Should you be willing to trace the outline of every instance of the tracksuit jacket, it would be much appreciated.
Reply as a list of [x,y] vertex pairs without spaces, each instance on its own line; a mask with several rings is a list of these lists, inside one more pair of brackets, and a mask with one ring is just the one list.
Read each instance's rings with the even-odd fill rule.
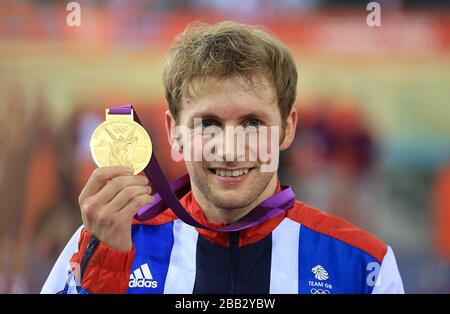
[[[40,293],[121,293],[158,294],[199,293],[230,294],[249,293],[260,294],[349,294],[404,293],[403,285],[392,249],[374,236],[342,219],[325,213],[296,200],[294,207],[282,214],[260,224],[237,232],[227,233],[198,229],[182,222],[170,209],[145,223],[133,220],[132,231],[133,249],[128,252],[118,251],[100,242],[94,251],[91,246],[93,237],[82,225],[72,237],[59,257]],[[208,222],[193,196],[191,191],[179,201],[198,222],[211,227],[223,226]],[[80,283],[80,267],[83,263],[82,279]],[[83,261],[88,254],[88,261]]]

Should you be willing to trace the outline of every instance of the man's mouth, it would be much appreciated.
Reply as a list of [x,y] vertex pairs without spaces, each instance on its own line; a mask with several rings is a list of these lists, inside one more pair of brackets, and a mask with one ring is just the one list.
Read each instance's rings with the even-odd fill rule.
[[251,168],[240,168],[236,169],[218,168],[211,168],[208,170],[217,176],[222,177],[242,177],[246,175],[252,170],[255,168],[253,167]]

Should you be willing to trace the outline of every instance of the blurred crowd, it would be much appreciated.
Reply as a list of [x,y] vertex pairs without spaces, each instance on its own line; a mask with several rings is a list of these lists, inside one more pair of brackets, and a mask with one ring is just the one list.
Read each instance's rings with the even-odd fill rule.
[[331,213],[337,215],[375,232],[375,210],[377,193],[375,193],[376,143],[375,135],[358,106],[348,104],[344,106],[336,104],[333,100],[322,100],[305,108],[299,107],[300,121],[298,128],[298,133],[293,145],[285,155],[282,164],[282,174],[296,190],[297,196],[304,201],[317,207],[326,209]]

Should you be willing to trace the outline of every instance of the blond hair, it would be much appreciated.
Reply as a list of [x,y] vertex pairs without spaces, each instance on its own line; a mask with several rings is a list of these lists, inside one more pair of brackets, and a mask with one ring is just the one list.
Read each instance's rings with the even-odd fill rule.
[[291,110],[296,97],[297,73],[294,61],[287,48],[277,39],[259,27],[229,21],[213,24],[209,24],[196,22],[188,26],[185,31],[178,36],[171,48],[163,70],[163,80],[166,99],[169,105],[169,109],[174,118],[178,120],[183,97],[189,95],[189,91],[193,82],[198,80],[204,82],[211,78],[218,79],[224,79],[236,77],[241,77],[250,83],[257,76],[263,75],[273,86],[276,92],[277,102],[284,123]]

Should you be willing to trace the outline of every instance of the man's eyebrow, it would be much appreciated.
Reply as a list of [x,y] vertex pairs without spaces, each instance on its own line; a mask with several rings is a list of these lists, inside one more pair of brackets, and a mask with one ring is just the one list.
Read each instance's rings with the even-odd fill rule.
[[[219,122],[222,122],[223,118],[222,118],[218,115],[216,113],[208,112],[196,112],[190,116],[187,122],[188,125],[193,125],[194,123],[194,119],[198,118],[205,119],[211,119],[215,120]],[[238,120],[243,121],[250,119],[257,119],[265,121],[270,120],[270,115],[266,113],[263,111],[259,111],[255,112],[251,112],[239,117]]]
[[240,116],[240,120],[257,119],[263,120],[267,120],[269,119],[269,115],[262,111],[257,111],[259,112],[255,112],[244,115],[241,118]]
[[193,114],[188,118],[187,123],[188,126],[194,126],[195,119],[211,119],[216,120],[220,122],[222,120],[217,114],[206,112],[198,112]]

